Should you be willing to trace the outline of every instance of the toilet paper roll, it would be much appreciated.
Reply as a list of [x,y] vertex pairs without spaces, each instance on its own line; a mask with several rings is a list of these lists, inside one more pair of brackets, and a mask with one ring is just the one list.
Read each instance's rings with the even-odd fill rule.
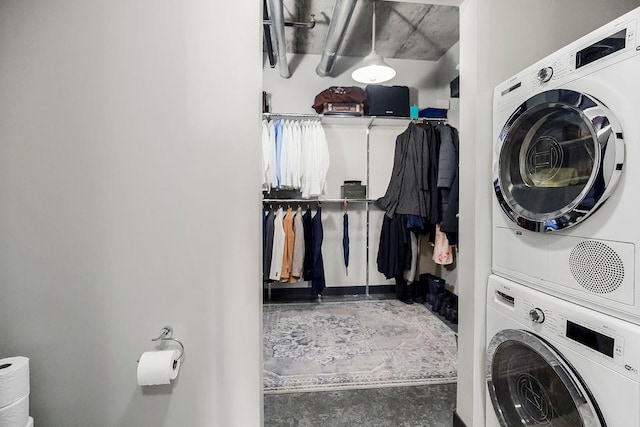
[[143,353],[139,360],[137,372],[137,378],[138,384],[142,386],[168,384],[177,377],[180,367],[180,362],[178,358],[180,354],[177,350],[166,350],[164,351],[151,351]]
[[13,403],[0,409],[0,427],[9,427],[26,426],[29,421],[29,395],[27,395]]
[[30,416],[26,427],[34,427],[34,419],[31,417]]
[[0,359],[0,408],[8,406],[30,393],[29,376],[29,358],[19,356],[15,357]]

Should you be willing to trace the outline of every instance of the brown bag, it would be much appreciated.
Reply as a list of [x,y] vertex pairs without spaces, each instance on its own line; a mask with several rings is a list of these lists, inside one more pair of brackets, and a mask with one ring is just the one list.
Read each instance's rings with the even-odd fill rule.
[[366,93],[362,88],[355,86],[346,87],[336,86],[332,86],[316,95],[312,108],[318,113],[323,113],[324,103],[364,103],[366,100]]

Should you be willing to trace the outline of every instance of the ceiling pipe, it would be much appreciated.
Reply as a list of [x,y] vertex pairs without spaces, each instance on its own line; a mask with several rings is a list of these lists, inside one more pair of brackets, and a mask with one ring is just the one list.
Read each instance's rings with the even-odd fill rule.
[[356,0],[336,0],[334,7],[330,24],[326,38],[320,62],[316,68],[316,73],[322,77],[328,76],[331,72],[337,55],[338,50],[343,40],[349,23],[356,5]]
[[284,78],[288,78],[291,76],[287,60],[287,56],[285,36],[285,25],[283,0],[268,0],[270,12],[270,17],[273,24],[272,27],[275,40],[276,48],[275,50],[280,76]]

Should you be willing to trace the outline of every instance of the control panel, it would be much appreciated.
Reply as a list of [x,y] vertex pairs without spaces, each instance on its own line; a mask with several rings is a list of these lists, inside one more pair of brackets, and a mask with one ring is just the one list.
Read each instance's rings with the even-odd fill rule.
[[548,304],[523,298],[521,308],[521,318],[532,327],[540,335],[556,341],[560,341],[565,345],[578,350],[582,353],[588,352],[602,362],[612,362],[620,366],[624,365],[624,339],[614,328],[604,323],[597,325],[594,319],[584,320],[564,313],[559,309]]

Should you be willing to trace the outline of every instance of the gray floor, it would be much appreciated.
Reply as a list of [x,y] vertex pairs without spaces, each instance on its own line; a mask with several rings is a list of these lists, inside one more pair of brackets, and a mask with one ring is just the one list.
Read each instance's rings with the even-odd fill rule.
[[397,427],[451,427],[456,398],[456,384],[435,385],[335,391],[304,393],[272,394],[264,395],[265,427],[316,427],[338,427],[342,426],[357,427]]
[[[452,419],[456,401],[456,384],[394,387],[352,390],[275,394],[264,395],[264,427],[270,427],[411,427],[449,427],[453,425]],[[321,302],[346,301],[396,298],[392,294],[375,294],[370,296],[356,295],[324,296]],[[300,302],[319,303],[316,299],[303,298],[295,301],[290,299],[285,302]],[[442,317],[438,317],[457,333],[457,325],[452,324]],[[284,300],[265,299],[264,303],[284,303]],[[424,307],[431,308],[426,303]]]

